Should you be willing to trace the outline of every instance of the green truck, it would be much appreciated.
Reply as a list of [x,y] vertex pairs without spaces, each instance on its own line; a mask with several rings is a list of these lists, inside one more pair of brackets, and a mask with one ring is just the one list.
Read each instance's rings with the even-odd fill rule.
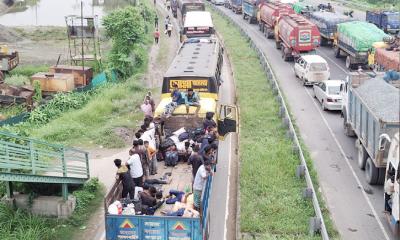
[[373,24],[365,22],[357,21],[353,21],[351,22],[341,23],[337,25],[337,31],[334,37],[334,53],[337,58],[344,56],[346,57],[346,67],[349,69],[360,66],[364,66],[368,65],[368,58],[369,54],[373,49],[373,47],[376,43],[383,42],[384,38],[390,37],[380,29]]

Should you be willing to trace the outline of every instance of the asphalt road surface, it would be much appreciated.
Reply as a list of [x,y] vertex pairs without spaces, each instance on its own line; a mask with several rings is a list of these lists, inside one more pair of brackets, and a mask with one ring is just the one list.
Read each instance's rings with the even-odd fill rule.
[[[371,186],[366,183],[363,171],[358,168],[356,163],[357,153],[354,145],[355,139],[344,135],[342,126],[343,120],[338,112],[323,112],[319,102],[312,97],[312,88],[303,86],[295,76],[293,70],[293,63],[284,62],[279,51],[275,47],[274,40],[265,38],[258,29],[258,25],[251,25],[242,19],[242,15],[237,15],[223,7],[218,7],[246,31],[256,44],[265,54],[274,71],[287,100],[295,121],[300,131],[301,136],[309,150],[315,167],[318,173],[318,177],[322,192],[334,222],[342,239],[357,240],[396,240],[389,229],[382,212],[384,208],[383,191],[383,186]],[[343,59],[334,58],[332,49],[328,47],[322,47],[316,52],[328,61],[331,73],[331,79],[345,79],[347,71]]]

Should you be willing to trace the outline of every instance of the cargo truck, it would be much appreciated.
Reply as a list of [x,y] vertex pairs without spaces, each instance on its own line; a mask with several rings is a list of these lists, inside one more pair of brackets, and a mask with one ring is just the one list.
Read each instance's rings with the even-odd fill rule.
[[258,21],[259,25],[259,30],[264,33],[266,37],[270,39],[274,37],[274,29],[280,15],[284,13],[289,14],[293,14],[295,13],[291,6],[290,5],[277,2],[268,2],[270,3],[260,4],[259,7],[259,17]]
[[242,0],[230,0],[230,6],[231,10],[235,13],[240,14],[242,13]]
[[321,38],[321,46],[332,44],[334,39],[334,35],[336,32],[337,28],[337,24],[345,22],[354,21],[348,16],[346,16],[342,14],[338,13],[331,12],[315,11],[316,12],[311,12],[309,16],[310,21],[317,25],[318,28],[320,32]]
[[194,11],[205,11],[205,5],[203,1],[199,0],[177,0],[179,12],[180,16],[178,20],[179,20],[181,26],[183,26],[184,20],[187,12]]
[[370,68],[379,71],[387,71],[392,70],[400,72],[400,37],[391,37],[387,39],[384,39],[384,43],[377,43],[373,45],[373,47],[369,53],[368,62]]
[[379,28],[383,30],[388,33],[398,33],[400,29],[400,12],[390,11],[367,11],[366,14],[366,21],[370,23],[374,24]]
[[352,21],[350,22],[341,23],[337,25],[337,31],[335,35],[333,44],[334,48],[334,54],[336,58],[340,58],[342,55],[346,56],[346,67],[349,69],[360,66],[366,66],[368,63],[368,55],[372,48],[375,43],[381,42],[389,36],[380,29],[373,24],[359,21]]
[[257,23],[257,14],[258,10],[257,6],[259,1],[257,0],[243,0],[242,3],[242,9],[243,19],[248,20],[248,21],[250,24]]
[[388,82],[384,80],[382,72],[377,75],[357,72],[349,73],[347,80],[341,87],[342,101],[342,116],[344,120],[343,125],[346,136],[356,136],[355,145],[358,151],[358,159],[357,161],[359,168],[365,170],[365,176],[368,183],[372,185],[377,184],[383,184],[385,177],[385,171],[389,148],[386,143],[384,136],[393,137],[395,133],[399,131],[400,125],[400,105],[400,90],[398,89],[400,81],[394,81]]
[[19,55],[17,51],[10,52],[7,46],[0,46],[0,84],[4,79],[5,78],[4,74],[14,69],[19,63]]
[[[399,160],[400,152],[399,132],[397,132],[392,139],[386,136],[386,140],[390,142],[390,146],[388,154],[388,161],[386,169],[386,174],[385,181],[386,185],[389,179],[393,183],[392,194],[384,194],[385,208],[385,214],[391,230],[395,236],[400,236],[400,158]],[[386,207],[389,205],[389,209]]]
[[302,54],[313,52],[320,44],[320,34],[318,29],[316,25],[312,23],[303,16],[296,14],[282,14],[275,26],[275,30],[274,34],[275,36],[276,48],[281,50],[282,54],[282,58],[286,61],[292,60],[298,57]]
[[[206,114],[210,112],[214,114],[218,132],[222,138],[231,132],[237,132],[237,110],[235,106],[223,105],[218,105],[218,81],[220,77],[222,64],[222,49],[217,41],[206,39],[196,41],[192,39],[182,44],[175,58],[163,78],[161,100],[155,111],[155,118],[159,124],[155,124],[161,134],[161,147],[168,141],[175,131],[183,128],[189,133],[200,130],[204,131],[203,120]],[[200,216],[183,217],[173,216],[167,216],[162,214],[171,210],[165,203],[152,215],[138,215],[108,214],[108,207],[115,201],[121,199],[121,182],[116,182],[105,198],[105,223],[107,240],[132,239],[163,239],[208,240],[210,229],[210,214],[209,204],[213,178],[209,176],[203,191],[200,212]],[[158,177],[170,173],[173,180],[162,187],[165,196],[172,189],[182,190],[192,188],[192,174],[186,163],[181,163],[171,169],[158,167]],[[168,118],[164,118],[163,114],[166,104],[171,103],[171,93],[176,85],[181,92],[186,92],[188,88],[193,88],[200,96],[200,108],[198,114],[195,114],[196,107],[190,107],[188,115],[185,105],[179,105]]]

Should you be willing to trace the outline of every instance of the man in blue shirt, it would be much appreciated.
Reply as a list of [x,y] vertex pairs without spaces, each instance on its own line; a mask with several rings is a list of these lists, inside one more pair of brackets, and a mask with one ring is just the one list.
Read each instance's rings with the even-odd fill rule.
[[195,112],[196,116],[198,116],[198,113],[200,109],[200,99],[197,93],[192,90],[194,89],[190,88],[187,91],[187,93],[184,98],[186,107],[187,114],[189,114],[189,110],[190,106],[192,106],[196,107],[196,111]]

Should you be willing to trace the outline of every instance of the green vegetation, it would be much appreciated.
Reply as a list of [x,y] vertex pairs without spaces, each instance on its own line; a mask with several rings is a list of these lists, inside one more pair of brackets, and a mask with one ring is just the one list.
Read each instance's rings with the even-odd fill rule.
[[65,27],[62,27],[43,26],[39,27],[31,28],[21,27],[17,27],[13,28],[21,37],[29,39],[33,41],[52,41],[50,40],[57,41],[67,41],[67,36],[66,32]]
[[2,119],[6,119],[13,116],[17,115],[26,111],[26,107],[23,105],[12,105],[10,106],[2,106],[0,110],[0,120]]
[[[311,201],[303,199],[301,194],[302,190],[306,185],[305,181],[298,180],[295,175],[295,170],[299,162],[297,155],[293,153],[291,141],[286,137],[286,131],[282,126],[278,113],[279,108],[272,91],[267,82],[266,77],[262,69],[255,51],[251,49],[248,42],[241,35],[237,28],[219,15],[214,12],[213,17],[214,23],[218,31],[223,36],[226,48],[230,54],[230,59],[234,69],[236,87],[241,114],[240,157],[241,164],[240,181],[240,228],[244,239],[317,239],[320,237],[311,237],[308,233],[309,218],[315,215]],[[328,215],[325,219],[330,235],[334,238],[336,234]]]
[[72,239],[74,234],[79,234],[79,229],[85,221],[87,221],[90,215],[100,204],[102,202],[103,190],[97,178],[93,178],[77,191],[73,192],[77,202],[76,209],[71,217],[67,220],[62,220],[37,216],[31,214],[19,209],[16,210],[0,202],[0,239],[5,240],[12,240],[16,239],[21,240],[46,240],[59,239],[63,240]]
[[348,6],[355,9],[369,10],[378,9],[383,9],[387,10],[391,8],[394,4],[394,9],[398,11],[400,8],[400,2],[397,0],[352,0],[348,1],[337,1],[343,3],[345,2],[346,6]]
[[10,75],[13,76],[18,76],[22,75],[23,76],[30,77],[36,73],[39,72],[47,72],[49,68],[49,66],[45,65],[21,65],[19,66],[10,72]]
[[14,75],[8,76],[5,79],[5,83],[9,84],[10,85],[15,86],[30,85],[30,80],[28,76],[24,75],[16,74],[12,74]]

